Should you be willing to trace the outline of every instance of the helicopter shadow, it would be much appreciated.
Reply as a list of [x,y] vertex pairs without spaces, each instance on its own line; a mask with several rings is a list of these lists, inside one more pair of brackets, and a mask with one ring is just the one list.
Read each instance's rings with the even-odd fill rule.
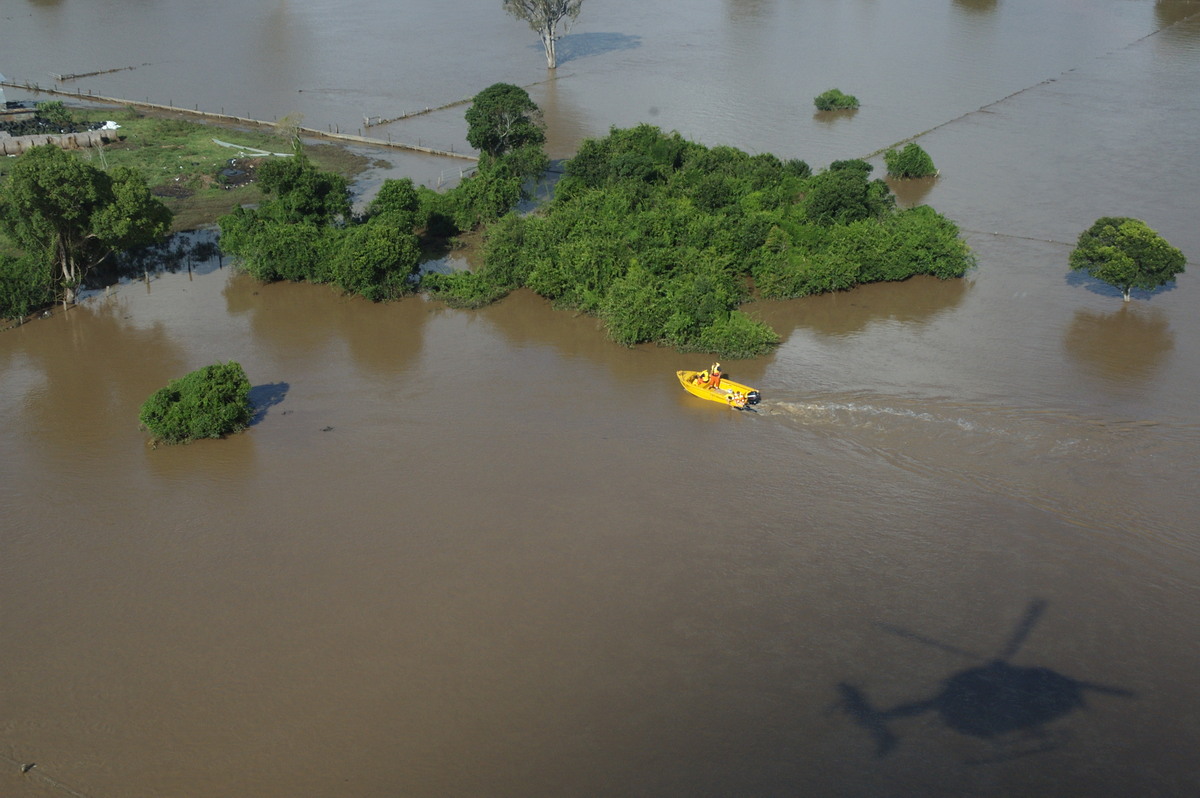
[[991,659],[903,628],[881,623],[879,628],[899,636],[979,663],[946,677],[934,695],[885,709],[873,706],[862,690],[845,682],[838,684],[839,697],[838,706],[873,737],[876,758],[886,757],[900,742],[892,727],[892,722],[929,713],[935,713],[942,724],[955,732],[984,740],[991,745],[991,754],[968,764],[1005,760],[1059,748],[1067,739],[1065,734],[1047,729],[1047,724],[1085,707],[1086,692],[1130,698],[1136,694],[1126,689],[1074,679],[1048,668],[1015,665],[1010,662],[1034,629],[1047,605],[1043,600],[1033,600],[1000,651]]

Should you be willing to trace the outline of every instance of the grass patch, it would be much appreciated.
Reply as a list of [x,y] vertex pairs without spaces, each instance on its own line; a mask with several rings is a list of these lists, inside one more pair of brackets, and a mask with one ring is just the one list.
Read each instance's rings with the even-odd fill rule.
[[[290,142],[268,129],[255,130],[200,123],[190,119],[147,114],[129,108],[119,109],[72,109],[72,117],[77,120],[102,122],[110,119],[120,125],[120,141],[101,148],[81,150],[79,156],[98,168],[128,166],[142,173],[151,189],[176,215],[172,230],[176,232],[214,223],[222,215],[240,205],[258,203],[263,196],[254,183],[238,184],[223,177],[231,159],[249,155],[251,149],[277,153],[290,153]],[[370,167],[370,159],[332,144],[311,144],[303,147],[310,159],[323,169],[350,178]],[[0,158],[0,178],[5,177],[15,159]],[[215,139],[249,148],[245,150],[228,148],[215,143]]]

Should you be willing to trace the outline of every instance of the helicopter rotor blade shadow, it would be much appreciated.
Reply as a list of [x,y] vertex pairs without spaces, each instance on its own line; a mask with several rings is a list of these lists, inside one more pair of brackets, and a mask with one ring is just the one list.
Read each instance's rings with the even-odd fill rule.
[[1006,661],[1016,654],[1039,620],[1046,607],[1047,601],[1040,599],[1035,599],[1030,605],[1022,619],[1017,625],[1007,644],[997,657],[998,660]]
[[883,622],[875,622],[876,626],[888,632],[906,639],[912,640],[931,647],[975,661],[984,661],[986,658],[978,654],[937,640],[920,634],[907,629]]
[[1076,682],[1077,686],[1082,689],[1120,697],[1137,698],[1137,693],[1131,690],[1088,682]]

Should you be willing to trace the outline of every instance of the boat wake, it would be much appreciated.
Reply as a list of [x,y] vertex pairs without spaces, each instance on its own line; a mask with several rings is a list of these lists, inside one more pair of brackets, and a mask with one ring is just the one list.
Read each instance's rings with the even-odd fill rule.
[[[760,415],[771,416],[828,442],[830,446],[847,445],[868,456],[931,479],[967,483],[985,492],[1020,500],[1081,527],[1156,534],[1184,540],[1186,519],[1155,516],[1153,512],[1158,505],[1178,507],[1178,491],[1185,488],[1178,473],[1164,473],[1160,462],[1180,462],[1180,450],[1200,451],[1200,426],[1151,421],[1090,418],[1068,410],[1018,408],[936,399],[891,397],[863,394],[843,394],[804,399],[765,402],[758,407]],[[1175,501],[1154,502],[1155,493],[1172,494]],[[1124,500],[1135,492],[1140,496],[1136,503]],[[1113,491],[1113,486],[1127,486],[1127,491]]]

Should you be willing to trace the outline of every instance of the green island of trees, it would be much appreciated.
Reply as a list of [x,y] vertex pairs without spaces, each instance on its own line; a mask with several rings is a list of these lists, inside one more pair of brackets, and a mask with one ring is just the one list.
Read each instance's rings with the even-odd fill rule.
[[1186,259],[1182,252],[1170,244],[1143,221],[1128,217],[1101,217],[1079,236],[1077,245],[1068,258],[1072,271],[1082,271],[1121,290],[1124,302],[1129,302],[1133,288],[1151,291],[1171,281],[1185,269]]
[[459,307],[477,307],[524,286],[564,307],[600,317],[612,339],[627,346],[650,341],[685,351],[708,351],[728,358],[761,355],[779,340],[776,333],[739,309],[752,297],[790,298],[851,288],[861,283],[904,279],[921,273],[944,278],[961,277],[975,262],[954,224],[926,206],[899,211],[885,182],[870,179],[871,165],[859,160],[836,162],[817,175],[802,161],[783,161],[771,154],[750,155],[731,147],[706,147],[645,124],[584,142],[576,156],[567,162],[553,200],[534,214],[503,216],[485,229],[484,263],[477,271],[426,275],[422,286],[432,295]]
[[249,395],[251,386],[242,366],[235,361],[206,366],[170,382],[150,396],[140,409],[139,418],[141,425],[151,433],[154,443],[179,444],[202,438],[219,438],[245,429],[250,422],[252,411]]
[[855,96],[845,94],[837,88],[832,88],[815,97],[814,102],[815,107],[821,111],[852,110],[859,108],[859,101]]
[[[264,158],[257,168],[256,205],[236,200],[234,210],[218,218],[221,250],[236,257],[239,267],[260,280],[302,280],[327,284],[378,302],[423,290],[455,307],[481,307],[523,286],[567,308],[597,316],[614,341],[627,345],[650,343],[731,357],[757,356],[778,342],[777,334],[741,308],[755,298],[785,299],[914,276],[961,277],[975,262],[954,224],[927,206],[900,211],[885,181],[871,178],[872,166],[861,160],[836,161],[816,175],[804,161],[748,154],[730,146],[707,147],[645,124],[584,142],[575,157],[566,162],[553,199],[527,215],[513,212],[518,202],[548,168],[539,111],[522,88],[497,83],[477,95],[467,115],[469,142],[480,149],[479,169],[450,191],[440,193],[404,180],[387,180],[363,212],[353,212],[347,178],[322,169],[297,145],[291,158]],[[483,263],[476,271],[421,275],[421,260],[450,246],[459,232],[483,232]],[[123,218],[141,220],[134,230],[111,220],[114,232],[145,237],[163,230],[162,217],[136,179],[122,175],[124,190],[108,201],[116,209],[133,209]],[[4,251],[0,241],[0,301],[19,286],[36,284],[54,261]],[[56,165],[73,156],[48,152],[41,156]],[[4,187],[11,198],[15,169]]]
[[[556,187],[555,198],[530,215],[511,212],[525,188],[547,168],[537,107],[520,87],[498,83],[478,94],[467,113],[469,142],[481,150],[479,170],[449,192],[439,193],[404,180],[388,180],[363,215],[351,215],[346,185],[300,158],[265,163],[259,172],[265,199],[257,208],[240,208],[220,219],[222,250],[238,257],[242,268],[258,278],[326,282],[373,300],[386,300],[421,289],[455,307],[477,309],[523,286],[563,307],[599,317],[614,341],[627,345],[651,342],[685,351],[713,352],[725,357],[755,357],[778,342],[778,334],[740,309],[753,297],[790,298],[923,274],[959,278],[975,263],[956,226],[928,207],[899,211],[885,182],[870,179],[872,165],[860,160],[840,161],[817,175],[801,160],[785,162],[770,154],[750,155],[731,147],[707,147],[645,124],[584,142]],[[483,264],[477,271],[419,275],[421,247],[475,228],[484,230]]]
[[914,142],[910,142],[901,149],[891,149],[884,153],[884,160],[887,172],[890,177],[903,179],[928,177],[937,175],[938,171],[928,153]]

